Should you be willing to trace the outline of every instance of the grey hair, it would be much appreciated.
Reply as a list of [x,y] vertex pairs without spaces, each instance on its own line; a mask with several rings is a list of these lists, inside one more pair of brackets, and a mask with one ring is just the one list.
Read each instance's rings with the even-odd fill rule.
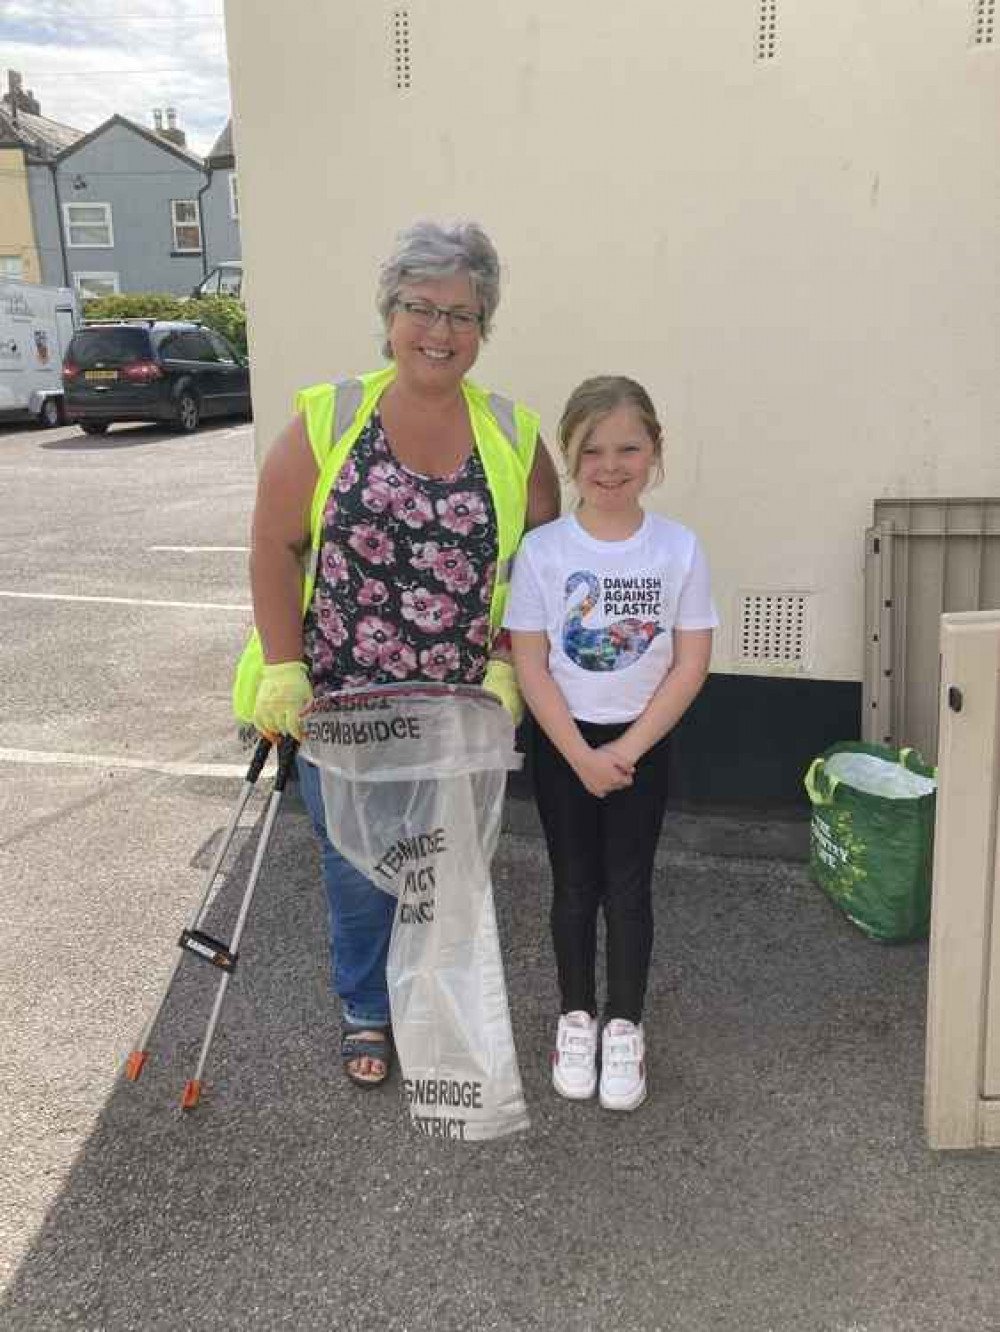
[[[377,292],[377,307],[386,332],[403,284],[431,281],[461,273],[468,273],[476,297],[482,308],[482,337],[487,339],[500,297],[500,264],[496,250],[484,230],[477,223],[465,222],[446,225],[420,220],[398,233],[393,251],[381,266]],[[384,355],[392,357],[387,336],[383,348]]]

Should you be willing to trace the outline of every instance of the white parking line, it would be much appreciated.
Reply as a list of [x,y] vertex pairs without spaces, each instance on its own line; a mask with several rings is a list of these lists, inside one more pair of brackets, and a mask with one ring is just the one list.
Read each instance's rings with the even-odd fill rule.
[[249,761],[244,765],[220,763],[190,763],[106,755],[37,751],[13,748],[0,748],[0,762],[16,763],[34,765],[53,765],[118,769],[139,769],[179,777],[209,777],[240,778],[245,777]]
[[94,603],[202,610],[238,611],[244,613],[252,613],[252,606],[248,604],[224,603],[194,603],[190,602],[104,596],[24,592],[6,590],[0,590],[0,598],[8,598],[85,603]]
[[246,546],[189,546],[155,545],[147,548],[150,552],[202,553],[249,553],[250,548]]

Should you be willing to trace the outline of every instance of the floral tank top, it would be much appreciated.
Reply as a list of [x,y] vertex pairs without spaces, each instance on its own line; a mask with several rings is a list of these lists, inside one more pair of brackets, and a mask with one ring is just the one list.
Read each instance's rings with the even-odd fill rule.
[[485,672],[489,642],[489,609],[495,577],[498,535],[495,511],[481,460],[475,450],[452,476],[431,479],[412,472],[394,458],[376,410],[358,438],[340,472],[325,507],[315,589],[304,623],[304,655],[317,694],[345,687],[419,679],[480,684]]

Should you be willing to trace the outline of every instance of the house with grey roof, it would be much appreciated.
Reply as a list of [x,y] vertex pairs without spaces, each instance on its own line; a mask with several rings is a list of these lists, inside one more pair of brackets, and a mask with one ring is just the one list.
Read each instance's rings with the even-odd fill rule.
[[8,137],[17,141],[34,156],[41,159],[50,159],[82,137],[84,132],[45,117],[20,110],[14,115],[5,97],[0,106],[0,123],[4,128]]
[[42,283],[73,287],[84,297],[115,293],[158,292],[187,295],[219,261],[240,257],[235,161],[227,127],[207,161],[189,149],[172,109],[154,112],[153,128],[116,114],[87,134],[61,127],[62,136],[41,125],[40,106],[16,84],[0,105],[5,108],[0,129],[14,120],[24,148],[27,179]]
[[12,277],[34,282],[42,281],[43,263],[34,218],[36,202],[31,192],[43,176],[31,168],[49,163],[82,136],[83,132],[42,116],[38,100],[21,88],[19,76],[13,70],[9,76],[9,91],[0,101],[0,277]]

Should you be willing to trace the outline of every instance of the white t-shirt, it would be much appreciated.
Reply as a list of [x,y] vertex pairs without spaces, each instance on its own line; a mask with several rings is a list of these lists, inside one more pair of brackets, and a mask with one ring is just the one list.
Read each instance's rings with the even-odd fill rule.
[[642,712],[673,662],[672,629],[691,630],[717,627],[718,619],[710,592],[708,566],[696,536],[684,526],[657,514],[646,513],[639,531],[624,541],[605,541],[589,536],[572,513],[527,534],[517,553],[504,625],[513,630],[546,631],[549,641],[549,669],[575,718],[599,723],[630,722]]

